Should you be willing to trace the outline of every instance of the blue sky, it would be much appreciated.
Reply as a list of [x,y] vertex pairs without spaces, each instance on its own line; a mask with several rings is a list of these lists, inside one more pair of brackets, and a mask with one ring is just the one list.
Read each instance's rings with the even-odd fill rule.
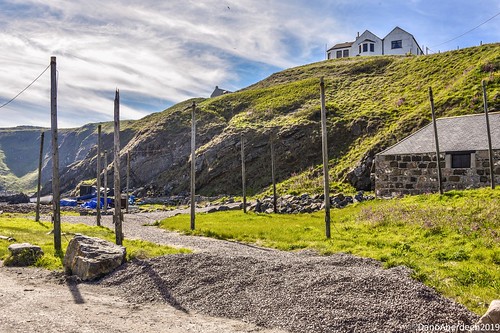
[[[241,89],[283,69],[324,60],[325,48],[340,42],[353,41],[357,33],[368,29],[382,38],[397,25],[413,34],[421,47],[428,47],[435,53],[487,43],[500,42],[500,15],[458,39],[448,42],[500,13],[500,2],[496,0],[407,0],[376,1],[364,0],[218,0],[171,0],[167,1],[147,0],[71,0],[0,0],[0,39],[2,46],[0,57],[0,104],[7,102],[24,88],[48,66],[52,55],[57,57],[58,78],[58,121],[60,127],[76,127],[87,123],[112,120],[114,91],[119,87],[122,101],[121,119],[137,119],[192,97],[208,97],[216,85],[229,90]],[[0,127],[23,125],[50,126],[50,76],[48,71],[13,102],[1,109]]]

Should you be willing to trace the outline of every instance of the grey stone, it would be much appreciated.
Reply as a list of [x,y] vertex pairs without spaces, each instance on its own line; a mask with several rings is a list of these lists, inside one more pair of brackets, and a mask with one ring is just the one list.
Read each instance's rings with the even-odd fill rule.
[[4,264],[7,266],[28,266],[32,265],[44,254],[41,247],[27,243],[18,243],[16,244],[12,244],[7,248],[10,252],[10,257],[6,259]]
[[64,259],[64,265],[67,275],[76,275],[82,280],[86,281],[98,278],[111,272],[122,264],[125,260],[126,251],[125,247],[117,245],[102,239],[80,235],[76,235],[69,243]]
[[254,207],[255,212],[259,212],[258,213],[262,212],[262,205],[261,201],[257,199],[257,200]]
[[365,201],[364,200],[364,193],[363,191],[359,191],[354,197],[355,200],[359,202]]
[[480,319],[476,324],[474,328],[470,333],[487,333],[500,332],[500,300],[493,300],[490,305],[487,311]]

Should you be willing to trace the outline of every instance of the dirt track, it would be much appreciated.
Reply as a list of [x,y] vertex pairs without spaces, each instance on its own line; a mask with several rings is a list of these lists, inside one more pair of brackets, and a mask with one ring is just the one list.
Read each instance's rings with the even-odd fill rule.
[[[0,332],[236,332],[414,332],[418,324],[456,323],[474,323],[478,317],[461,306],[441,296],[419,282],[411,279],[406,268],[383,270],[379,262],[343,254],[325,257],[310,253],[293,253],[261,248],[253,245],[201,237],[186,236],[147,225],[179,212],[159,212],[154,213],[125,215],[123,229],[126,238],[139,238],[157,243],[194,249],[196,254],[167,256],[150,260],[130,262],[98,283],[88,284],[68,284],[63,277],[42,270],[1,268],[0,309]],[[63,216],[63,222],[95,224],[95,216]],[[111,216],[104,216],[102,224],[112,228]]]
[[192,311],[186,313],[166,304],[137,304],[129,302],[115,288],[104,288],[96,285],[78,284],[67,282],[62,278],[48,271],[32,268],[14,268],[0,267],[0,332],[5,333],[35,332],[46,333],[58,332],[73,333],[131,332],[138,333],[170,333],[193,332],[216,333],[223,332],[246,332],[279,333],[284,331],[263,329],[243,322],[224,318],[217,318],[199,314]]

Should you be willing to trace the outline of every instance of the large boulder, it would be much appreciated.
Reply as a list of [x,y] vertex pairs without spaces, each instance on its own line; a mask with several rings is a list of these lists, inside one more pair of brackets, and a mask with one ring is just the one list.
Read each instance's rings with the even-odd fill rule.
[[480,319],[475,325],[471,333],[481,333],[500,332],[500,300],[493,300],[490,305],[487,311]]
[[76,235],[69,243],[63,262],[65,269],[67,275],[75,275],[84,281],[98,278],[111,272],[121,265],[125,260],[126,251],[125,247],[117,245],[102,239],[80,235]]
[[18,243],[16,244],[12,244],[7,248],[10,252],[10,256],[5,260],[4,264],[7,266],[28,266],[32,265],[44,254],[41,247],[27,243]]

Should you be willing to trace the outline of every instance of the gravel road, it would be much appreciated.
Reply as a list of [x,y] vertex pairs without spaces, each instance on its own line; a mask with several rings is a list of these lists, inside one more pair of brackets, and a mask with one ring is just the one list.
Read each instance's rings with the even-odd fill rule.
[[124,298],[121,289],[105,287],[89,284],[77,284],[65,280],[61,275],[35,268],[18,268],[2,267],[0,262],[0,332],[5,333],[124,333],[199,333],[287,333],[277,330],[270,330],[240,321],[213,317],[191,311],[187,313],[166,304],[136,303]]
[[[377,261],[344,254],[320,256],[310,252],[293,253],[267,249],[247,244],[178,234],[146,225],[173,215],[176,211],[125,215],[123,227],[125,237],[143,239],[162,244],[193,249],[196,253],[168,256],[147,260],[129,262],[114,273],[93,284],[122,291],[131,302],[147,304],[168,304],[182,312],[194,311],[211,316],[240,320],[270,329],[279,329],[290,332],[418,332],[423,325],[443,325],[472,324],[479,318],[462,306],[437,294],[431,289],[410,277],[411,271],[403,266],[385,270]],[[64,222],[95,224],[95,217],[65,217]],[[105,216],[102,224],[112,227],[111,216]]]

